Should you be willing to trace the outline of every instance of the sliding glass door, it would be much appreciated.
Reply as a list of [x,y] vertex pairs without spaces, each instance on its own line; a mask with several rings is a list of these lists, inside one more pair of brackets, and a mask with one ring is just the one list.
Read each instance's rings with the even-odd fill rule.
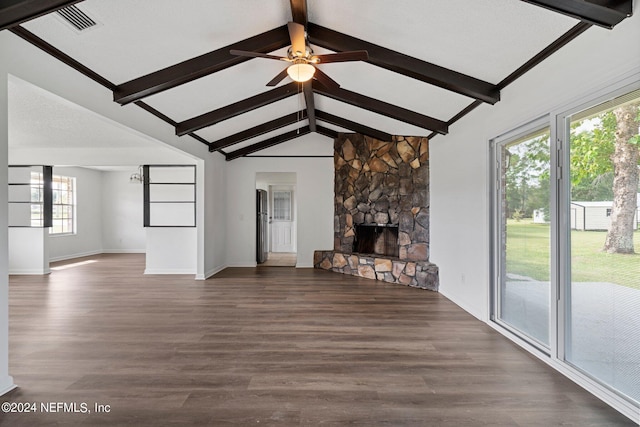
[[565,360],[582,371],[621,393],[640,402],[640,281],[639,180],[639,145],[640,92],[621,95],[566,117],[566,138],[569,142],[570,197],[568,208],[571,229],[566,235],[569,240],[566,310]]
[[543,127],[505,138],[496,144],[496,149],[498,204],[497,215],[498,245],[501,249],[497,266],[499,273],[495,315],[496,320],[505,326],[513,329],[545,348],[549,348],[550,278],[550,237],[549,214],[550,167],[549,128]]
[[493,322],[529,344],[575,380],[621,408],[640,407],[640,81],[606,95],[602,95],[492,140],[492,173],[493,279],[491,316]]

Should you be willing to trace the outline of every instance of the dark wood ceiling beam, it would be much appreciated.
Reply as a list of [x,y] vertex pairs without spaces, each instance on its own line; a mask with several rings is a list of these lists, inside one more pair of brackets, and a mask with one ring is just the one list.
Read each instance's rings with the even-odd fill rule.
[[290,4],[292,13],[293,22],[303,25],[306,29],[308,21],[307,4],[307,0],[290,0]]
[[316,118],[321,121],[339,126],[343,128],[384,141],[392,141],[392,135],[378,130],[352,121],[320,110],[316,110]]
[[264,134],[306,119],[307,117],[305,110],[301,110],[253,127],[213,142],[209,146],[209,151],[216,151]]
[[0,30],[11,28],[28,21],[53,12],[81,1],[82,0],[5,0],[0,3]]
[[448,134],[448,129],[447,123],[437,119],[400,107],[363,95],[341,88],[334,89],[330,90],[321,85],[314,82],[313,87],[314,92],[324,96],[362,108],[415,126],[434,131],[440,134]]
[[61,51],[50,44],[24,28],[20,26],[16,26],[7,30],[42,50],[75,70],[105,87],[112,90],[116,87],[116,85]]
[[316,131],[317,133],[328,137],[334,139],[338,137],[338,132],[334,130],[318,125]]
[[[175,121],[143,101],[136,101],[134,104],[150,113],[160,119],[164,121],[174,127],[178,124]],[[208,141],[207,144],[208,146]]]
[[[177,125],[177,122],[167,116],[154,108],[147,104],[142,101],[137,101],[133,104],[141,108],[174,127]],[[210,148],[210,143],[206,140],[198,135],[194,133],[190,133],[187,135],[206,145]]]
[[500,82],[498,83],[498,87],[502,89],[529,71],[577,37],[592,26],[591,24],[580,22],[570,29],[557,39],[529,60]]
[[494,104],[500,100],[500,91],[495,85],[475,78],[383,47],[309,22],[308,27],[308,36],[311,43],[337,52],[359,50],[367,50],[370,58],[367,62],[385,69],[470,97],[481,100],[490,104]]
[[[512,83],[526,73],[549,57],[561,48],[577,37],[593,25],[581,21],[573,27],[513,72],[497,84],[497,87],[501,90]],[[483,103],[477,100],[470,104],[453,117],[446,123],[450,126],[462,118],[481,105]],[[429,140],[438,134],[434,132],[428,136]]]
[[255,109],[297,94],[297,84],[293,82],[262,93],[232,104],[222,107],[218,109],[179,123],[176,127],[176,134],[180,136],[193,132]]
[[249,146],[226,154],[226,160],[228,161],[243,157],[255,152],[271,147],[307,134],[311,133],[309,126],[305,126],[268,139]]
[[316,132],[316,119],[314,98],[312,85],[312,81],[308,81],[303,84],[303,89],[306,105],[306,110],[307,116],[309,120],[309,127],[312,132]]
[[594,24],[608,29],[612,29],[616,25],[626,18],[632,16],[632,0],[522,0],[522,1],[573,17],[587,23]]
[[122,105],[141,99],[192,81],[252,59],[247,57],[233,55],[229,52],[232,49],[267,53],[290,45],[288,30],[285,25],[194,58],[135,79],[119,85],[114,89],[114,101]]

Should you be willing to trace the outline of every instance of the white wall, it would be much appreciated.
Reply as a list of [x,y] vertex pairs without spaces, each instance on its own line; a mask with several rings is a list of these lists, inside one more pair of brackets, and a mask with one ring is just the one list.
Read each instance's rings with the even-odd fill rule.
[[440,267],[440,289],[443,294],[478,318],[488,321],[489,317],[490,261],[488,156],[490,139],[586,95],[591,91],[640,68],[640,15],[637,15],[620,23],[613,31],[592,27],[575,40],[502,91],[502,101],[493,106],[483,105],[450,127],[450,135],[435,137],[430,144],[431,202],[431,260]]
[[49,239],[49,250],[50,260],[54,261],[73,258],[101,253],[103,248],[102,235],[102,172],[86,168],[68,167],[53,167],[53,175],[76,177],[76,234],[70,235],[51,235]]
[[195,274],[197,280],[204,280],[226,267],[226,215],[225,196],[226,188],[225,161],[223,156],[217,153],[211,153],[203,160],[198,160],[196,166],[196,228],[151,227],[146,229],[146,265],[145,274]]
[[255,211],[256,174],[260,172],[295,172],[297,177],[297,267],[313,267],[313,250],[329,250],[333,248],[333,197],[334,193],[333,142],[325,137],[315,134],[311,134],[277,146],[278,154],[288,155],[298,152],[299,146],[320,146],[323,154],[331,155],[331,158],[240,158],[227,163],[227,262],[229,266],[255,266],[255,238],[256,234]]
[[145,274],[196,274],[198,263],[198,255],[197,251],[198,245],[198,229],[191,227],[182,228],[168,227],[152,227],[146,229],[146,261]]
[[12,227],[8,229],[9,265],[9,274],[32,275],[41,275],[50,273],[49,264],[49,228]]
[[[8,175],[8,72],[6,68],[9,61],[7,57],[0,60],[0,396],[14,388],[13,378],[9,374],[9,368],[8,364],[9,314],[8,300],[9,295],[8,282]],[[0,48],[0,56],[2,51]]]
[[198,185],[198,204],[203,208],[202,217],[198,223],[203,225],[202,230],[201,244],[204,255],[203,268],[198,270],[197,279],[204,279],[220,271],[227,266],[227,208],[226,204],[227,180],[226,172],[227,164],[223,156],[214,152],[205,158],[204,164],[204,185]]
[[102,172],[102,237],[103,253],[144,253],[146,244],[146,235],[143,225],[143,185],[139,183],[129,183],[129,177],[136,169],[126,172]]

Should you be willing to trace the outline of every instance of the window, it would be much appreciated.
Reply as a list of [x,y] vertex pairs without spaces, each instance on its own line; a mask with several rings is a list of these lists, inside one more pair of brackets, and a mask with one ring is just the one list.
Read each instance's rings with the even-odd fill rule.
[[49,233],[54,235],[71,234],[75,233],[76,202],[75,197],[75,177],[53,175],[51,166],[27,166],[9,165],[9,227],[49,228]]
[[44,178],[42,172],[31,171],[30,189],[31,199],[31,227],[43,227],[44,221],[43,203],[44,201]]
[[75,234],[75,177],[58,176],[54,175],[52,182],[53,215],[52,216],[52,226],[50,230],[50,234]]
[[291,216],[292,196],[291,191],[274,191],[273,196],[274,206],[273,219],[278,220],[291,221]]

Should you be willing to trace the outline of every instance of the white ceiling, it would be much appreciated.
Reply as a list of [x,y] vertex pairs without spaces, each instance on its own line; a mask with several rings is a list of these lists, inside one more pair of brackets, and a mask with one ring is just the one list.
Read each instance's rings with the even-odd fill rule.
[[[495,84],[499,82],[576,24],[576,20],[518,0],[396,0],[308,0],[308,21]],[[82,33],[75,32],[54,13],[23,24],[25,28],[115,84],[119,84],[286,24],[291,18],[289,0],[183,0],[85,0],[76,5],[99,22],[99,26]],[[257,58],[149,97],[143,101],[178,123],[269,90],[265,84],[286,66],[283,62]],[[362,62],[323,64],[319,67],[346,89],[447,122],[474,99]],[[41,122],[30,135],[21,114],[35,108],[32,101],[22,101],[15,108],[17,113],[15,134],[23,144],[40,144],[34,133],[56,126],[68,128],[58,130],[59,142],[67,147],[85,143],[72,137],[95,128],[97,117],[90,121],[73,122],[67,110],[40,105]],[[297,95],[197,131],[197,135],[211,142],[304,108],[303,95]],[[430,131],[316,94],[314,98],[317,109],[393,134],[406,135],[429,135]],[[93,139],[97,143],[132,147],[126,137],[110,138],[110,132]],[[227,149],[232,151],[298,127],[293,125]],[[313,45],[315,53],[330,52]],[[45,124],[45,117],[50,117],[53,123]],[[275,54],[283,55],[287,49],[281,49]],[[323,126],[334,129],[339,128],[319,122]],[[124,108],[138,108],[130,104]]]
[[9,106],[8,110],[9,126],[9,164],[32,164],[78,166],[123,166],[153,163],[193,163],[193,159],[189,158],[179,151],[147,136],[116,123],[18,78],[10,76],[8,83]]

